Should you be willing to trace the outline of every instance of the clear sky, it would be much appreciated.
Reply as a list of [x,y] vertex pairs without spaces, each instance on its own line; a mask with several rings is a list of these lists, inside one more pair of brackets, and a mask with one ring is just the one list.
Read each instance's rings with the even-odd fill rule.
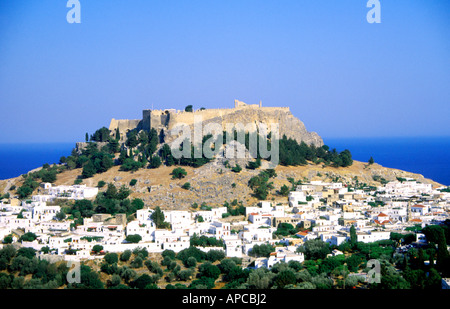
[[418,0],[381,0],[381,24],[369,24],[366,19],[368,9],[366,0],[217,0],[167,1],[133,0],[119,1],[81,0],[81,24],[71,24],[66,21],[67,0],[1,0],[0,5],[0,143],[17,142],[68,142],[83,141],[86,132],[92,133],[102,126],[109,126],[110,119],[140,119],[143,109],[183,108],[191,103],[195,108],[233,107],[235,98],[253,105],[262,100],[264,106],[289,106],[293,114],[304,122],[307,129],[325,137],[422,136],[450,136],[450,1]]

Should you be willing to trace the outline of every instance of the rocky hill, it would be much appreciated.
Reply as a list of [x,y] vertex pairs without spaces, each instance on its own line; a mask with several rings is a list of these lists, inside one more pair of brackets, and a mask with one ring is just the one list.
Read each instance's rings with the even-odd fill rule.
[[[132,188],[132,197],[137,197],[142,199],[148,207],[159,206],[163,209],[188,209],[194,202],[199,205],[204,202],[209,206],[215,207],[222,206],[225,201],[231,202],[236,199],[243,202],[244,206],[255,205],[258,200],[251,195],[252,191],[247,185],[250,178],[258,174],[262,169],[250,170],[244,168],[240,173],[236,173],[227,168],[217,161],[215,161],[198,168],[183,167],[187,172],[186,178],[173,180],[171,174],[174,167],[163,166],[157,169],[141,169],[135,172],[128,172],[120,171],[117,165],[106,172],[84,180],[83,183],[89,186],[96,186],[100,180],[120,186],[124,185],[129,186],[131,180],[136,178],[137,182]],[[290,185],[288,178],[305,181],[311,180],[338,181],[348,184],[354,184],[356,180],[360,183],[376,186],[380,185],[379,179],[383,178],[387,181],[396,180],[397,177],[410,177],[424,183],[430,183],[437,186],[441,185],[418,174],[384,167],[375,163],[371,165],[362,162],[354,161],[352,166],[338,168],[312,164],[294,167],[276,166],[277,177],[272,180],[275,188],[267,198],[277,203],[287,203],[287,198],[276,194],[282,185]],[[55,185],[71,185],[81,173],[81,169],[75,169],[58,174]],[[23,181],[22,177],[0,181],[0,192],[6,193],[12,185],[19,187]],[[182,185],[188,181],[192,187],[188,190],[183,189]],[[34,193],[39,193],[39,187]]]

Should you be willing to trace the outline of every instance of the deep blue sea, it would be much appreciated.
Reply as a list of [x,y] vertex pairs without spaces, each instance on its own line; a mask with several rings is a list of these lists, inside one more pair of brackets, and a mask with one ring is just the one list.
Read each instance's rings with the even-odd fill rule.
[[0,179],[6,179],[19,176],[46,163],[50,164],[55,163],[59,163],[60,156],[69,156],[72,150],[75,146],[75,143],[38,143],[16,144],[0,144]]
[[[347,148],[351,151],[353,159],[364,162],[368,161],[371,155],[375,162],[383,166],[421,174],[428,178],[445,185],[450,185],[450,137],[418,137],[416,138],[324,138],[324,143],[332,149],[336,148],[339,152]],[[61,156],[70,156],[71,150],[75,147],[75,143],[49,143],[45,144],[0,144],[0,179],[16,177],[42,165],[46,163],[58,163]]]
[[410,172],[421,174],[425,177],[433,180],[444,185],[450,186],[450,137],[406,137],[396,138],[390,137],[388,138],[324,138],[324,143],[330,147],[330,149],[335,148],[339,151],[347,149],[351,151],[353,159],[358,161],[367,162],[372,155],[375,162],[385,167],[394,168]]

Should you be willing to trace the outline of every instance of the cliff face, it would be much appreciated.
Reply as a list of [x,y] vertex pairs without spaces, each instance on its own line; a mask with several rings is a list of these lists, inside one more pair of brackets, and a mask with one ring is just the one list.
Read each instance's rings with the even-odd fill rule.
[[171,143],[180,133],[173,133],[171,129],[184,125],[189,126],[192,133],[194,131],[194,123],[201,120],[203,129],[209,123],[219,124],[225,131],[228,124],[242,124],[247,130],[253,125],[257,125],[264,124],[268,129],[267,133],[271,131],[272,124],[278,124],[279,138],[284,136],[297,140],[299,143],[303,141],[308,145],[323,146],[323,139],[317,133],[307,131],[303,122],[293,116],[288,107],[263,107],[260,105],[248,105],[242,102],[236,100],[234,108],[224,108],[199,110],[191,112],[177,111],[172,109],[164,110],[143,110],[143,120],[120,120],[112,119],[109,127],[111,134],[115,134],[116,128],[119,128],[122,138],[128,130],[139,129],[150,130],[151,127],[159,131],[164,130],[166,143]]
[[194,116],[202,120],[203,127],[210,123],[217,123],[225,130],[228,124],[241,124],[246,128],[250,128],[253,124],[255,128],[262,123],[270,133],[272,124],[278,124],[279,138],[282,138],[284,134],[288,138],[296,139],[299,143],[303,141],[308,145],[313,144],[316,146],[323,146],[323,139],[315,132],[309,132],[302,121],[292,115],[288,108],[266,107],[241,107],[224,111],[220,110],[216,113],[211,113],[210,110],[208,114],[199,112],[176,114],[172,116],[169,125],[165,131],[169,143],[175,139],[178,135],[171,135],[171,129],[183,123],[189,126],[192,133],[193,131]]

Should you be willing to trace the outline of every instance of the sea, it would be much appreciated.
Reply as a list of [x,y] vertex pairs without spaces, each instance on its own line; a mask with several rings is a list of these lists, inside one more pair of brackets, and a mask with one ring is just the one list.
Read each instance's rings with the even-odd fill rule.
[[443,185],[450,186],[450,136],[444,137],[392,137],[384,138],[378,137],[364,138],[360,137],[356,138],[324,138],[324,143],[330,147],[330,149],[336,148],[336,150],[341,151],[346,149],[350,150],[353,159],[362,162],[367,162],[372,156],[375,162],[385,167],[393,168],[420,174]]
[[[332,149],[336,147],[336,151],[350,150],[353,159],[358,161],[367,162],[372,156],[375,162],[383,166],[420,174],[443,185],[450,186],[450,136],[446,137],[417,137],[361,138],[329,138],[323,137],[324,143]],[[34,143],[12,144],[0,144],[0,179],[6,179],[19,176],[46,163],[58,163],[61,156],[69,156],[75,145],[72,141],[65,143]]]

